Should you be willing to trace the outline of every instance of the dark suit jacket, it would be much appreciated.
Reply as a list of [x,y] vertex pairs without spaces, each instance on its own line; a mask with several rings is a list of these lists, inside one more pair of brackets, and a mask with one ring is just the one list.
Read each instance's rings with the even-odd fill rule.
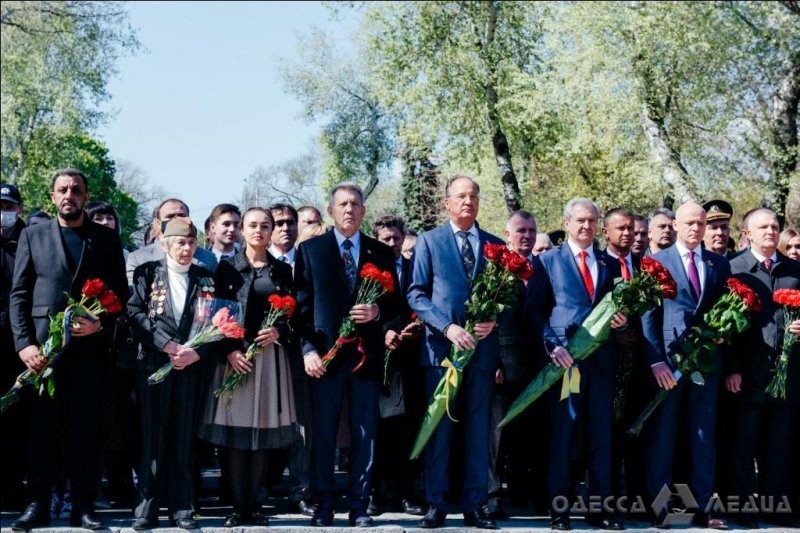
[[[621,277],[619,262],[594,246],[594,253],[597,263],[597,281],[595,285],[594,299],[590,300],[570,246],[566,243],[559,248],[550,250],[534,258],[534,276],[528,281],[525,304],[525,314],[533,331],[542,331],[548,356],[554,346],[566,346],[569,339],[591,312],[594,306],[613,288],[615,278]],[[615,371],[616,365],[616,352],[612,342],[608,342],[593,355],[589,361],[595,361],[606,370]]]
[[[140,347],[136,360],[124,359],[120,353],[119,367],[154,370],[169,362],[168,355],[160,350],[170,340],[180,344],[186,342],[191,331],[197,299],[199,281],[213,279],[213,273],[194,264],[190,267],[186,301],[183,314],[179,323],[174,319],[169,291],[169,279],[167,270],[166,259],[142,264],[135,269],[134,276],[133,294],[128,302],[128,314],[131,331],[135,339],[139,341]],[[151,286],[159,281],[163,282],[163,286],[166,291],[166,299],[163,303],[163,313],[156,313],[157,305],[151,298]],[[216,353],[222,341],[199,346],[195,350],[202,358],[211,353]],[[215,293],[219,298],[227,295]]]
[[[737,336],[732,344],[726,347],[725,368],[727,374],[742,373],[742,391],[735,396],[743,401],[758,402],[782,402],[765,393],[765,389],[772,378],[772,372],[782,348],[784,317],[783,308],[772,301],[775,289],[800,289],[800,264],[777,252],[777,259],[772,268],[772,272],[768,273],[749,250],[730,260],[730,265],[733,276],[745,283],[756,292],[762,304],[762,311],[752,315],[752,324],[750,329]],[[789,359],[787,378],[787,402],[795,404],[800,402],[800,343],[795,343]]]
[[[449,356],[452,345],[443,332],[451,323],[463,327],[466,323],[466,303],[471,295],[471,286],[467,280],[474,274],[465,271],[458,243],[450,223],[446,223],[419,236],[415,248],[412,283],[406,295],[410,306],[426,324],[420,364],[427,367],[439,367],[444,359]],[[499,339],[496,330],[480,342],[470,362],[470,367],[493,372],[498,368]],[[487,261],[482,251],[487,242],[505,244],[502,240],[478,228],[480,242],[475,275],[485,268]]]
[[[338,330],[353,305],[360,286],[360,275],[353,294],[348,296],[348,287],[343,264],[334,231],[301,243],[297,251],[295,267],[295,282],[298,304],[298,326],[301,338],[301,351],[303,356],[315,350],[320,356],[324,356],[338,338]],[[382,370],[384,347],[383,323],[396,317],[399,307],[399,292],[384,294],[378,301],[380,316],[378,320],[356,326],[357,335],[361,336],[368,360],[357,375],[377,377]],[[371,263],[381,270],[392,272],[396,289],[398,285],[392,249],[361,232],[358,270],[359,274],[364,264]],[[358,359],[347,355],[350,349],[347,345],[332,362],[332,366],[345,365],[350,369]]]
[[[127,299],[128,290],[121,242],[116,232],[93,222],[84,222],[87,233],[80,261],[75,270],[70,268],[58,221],[54,219],[24,229],[20,236],[10,300],[10,315],[17,352],[30,345],[40,345],[47,340],[49,325],[49,315],[63,311],[67,304],[67,293],[79,301],[83,285],[87,279],[100,278],[124,303]],[[70,342],[70,347],[83,355],[104,356],[103,346],[107,347],[115,318],[103,313],[101,320],[107,328],[97,334],[85,337],[75,337]]]
[[643,331],[646,341],[646,351],[649,365],[664,362],[675,368],[670,357],[678,350],[681,337],[685,331],[700,322],[705,314],[726,291],[726,281],[730,276],[730,266],[727,259],[705,249],[698,248],[701,252],[701,258],[705,265],[705,281],[703,293],[699,302],[695,302],[688,277],[677,248],[673,246],[652,256],[669,270],[677,284],[678,290],[677,297],[672,300],[665,299],[663,305],[645,313],[642,318]]
[[541,359],[541,334],[525,326],[524,315],[525,284],[519,280],[517,288],[517,300],[514,305],[502,314],[498,320],[499,350],[500,363],[504,374],[504,380],[511,382],[526,382],[531,379],[535,365]]

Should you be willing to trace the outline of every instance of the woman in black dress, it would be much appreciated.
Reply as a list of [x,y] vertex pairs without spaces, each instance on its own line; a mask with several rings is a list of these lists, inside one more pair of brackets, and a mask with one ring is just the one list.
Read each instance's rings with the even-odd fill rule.
[[[268,252],[274,222],[270,211],[260,208],[251,208],[242,216],[242,234],[247,246],[240,253],[221,262],[216,273],[219,288],[236,293],[243,312],[246,334],[243,342],[219,361],[213,375],[201,421],[200,437],[215,445],[225,448],[223,455],[233,501],[233,513],[224,521],[225,528],[247,524],[266,526],[269,520],[261,511],[258,495],[266,469],[268,449],[288,447],[299,435],[287,350],[290,331],[287,320],[280,320],[275,327],[260,329],[269,307],[268,296],[292,294],[292,267],[272,257]],[[250,373],[247,381],[238,387],[231,396],[214,397],[213,391],[219,388],[227,372]],[[243,355],[252,343],[258,344],[258,352],[250,362]]]

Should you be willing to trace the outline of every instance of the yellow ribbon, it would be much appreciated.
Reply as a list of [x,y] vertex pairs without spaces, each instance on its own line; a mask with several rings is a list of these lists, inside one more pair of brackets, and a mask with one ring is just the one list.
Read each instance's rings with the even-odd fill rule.
[[444,387],[446,411],[449,418],[454,422],[458,422],[450,413],[449,405],[450,389],[451,387],[456,388],[458,387],[458,368],[450,359],[445,358],[440,366],[447,368],[444,378]]
[[577,366],[572,367],[572,368],[565,371],[563,376],[560,400],[568,399],[570,393],[575,394],[579,394],[580,390],[580,372]]

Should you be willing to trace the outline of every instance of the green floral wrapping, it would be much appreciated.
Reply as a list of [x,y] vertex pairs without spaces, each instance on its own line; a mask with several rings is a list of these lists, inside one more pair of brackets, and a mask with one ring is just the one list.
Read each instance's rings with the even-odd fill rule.
[[[608,340],[611,330],[610,325],[617,310],[612,297],[612,293],[608,292],[594,308],[575,333],[570,339],[566,348],[570,353],[574,361],[580,361],[586,359]],[[506,425],[536,400],[554,384],[563,378],[565,369],[556,365],[551,362],[541,371],[513,403],[499,425],[501,427]]]

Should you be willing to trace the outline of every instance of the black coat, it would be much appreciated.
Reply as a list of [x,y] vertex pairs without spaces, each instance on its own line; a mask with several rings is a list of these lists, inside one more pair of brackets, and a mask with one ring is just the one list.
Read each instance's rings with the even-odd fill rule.
[[[338,339],[338,329],[354,304],[360,282],[360,278],[352,295],[348,295],[348,287],[343,264],[334,232],[330,232],[300,244],[296,258],[295,277],[298,299],[298,326],[301,331],[301,348],[303,356],[315,350],[322,358]],[[384,351],[384,336],[382,324],[395,318],[399,310],[399,291],[381,296],[377,303],[380,310],[380,320],[356,326],[357,334],[361,337],[368,360],[358,374],[377,376],[382,367]],[[360,245],[358,271],[367,263],[371,263],[381,270],[392,272],[396,288],[398,286],[393,253],[389,247],[362,233],[360,237]],[[351,368],[358,359],[346,356],[349,350],[345,346],[331,365],[347,364]],[[352,359],[345,363],[344,359]]]
[[[10,315],[17,352],[30,345],[41,345],[47,339],[49,326],[49,315],[63,311],[67,304],[67,293],[79,301],[83,285],[87,279],[100,278],[124,303],[129,295],[121,242],[116,232],[93,222],[85,222],[84,226],[87,233],[80,261],[74,270],[70,267],[58,220],[54,219],[24,229],[19,238],[13,282],[10,297]],[[107,314],[102,314],[101,321],[106,328],[97,334],[85,337],[75,337],[69,346],[84,355],[100,357],[105,355],[114,319]]]
[[[169,362],[169,356],[160,349],[170,340],[180,344],[187,341],[192,328],[199,287],[213,284],[213,273],[192,263],[188,271],[189,279],[186,304],[180,322],[176,322],[173,315],[166,259],[142,264],[135,269],[133,279],[133,293],[128,303],[129,324],[134,338],[139,341],[140,347],[136,360],[120,359],[119,366],[127,368],[154,370]],[[162,307],[151,296],[153,284],[166,290]],[[202,357],[211,352],[218,343],[209,343],[194,350]],[[224,297],[226,296],[215,292],[215,296]],[[158,309],[164,311],[159,314]]]
[[[782,306],[775,304],[772,299],[774,291],[781,288],[800,289],[800,264],[777,252],[777,259],[772,268],[771,274],[767,272],[750,251],[746,251],[730,260],[732,275],[745,283],[756,292],[762,304],[762,311],[753,315],[751,328],[740,335],[727,347],[726,374],[742,373],[742,391],[738,396],[740,400],[754,402],[779,401],[764,392],[772,377],[772,371],[775,367],[776,359],[780,354],[783,340],[784,315]],[[800,403],[800,343],[795,343],[789,359],[786,388],[787,394],[786,401],[793,404]]]

